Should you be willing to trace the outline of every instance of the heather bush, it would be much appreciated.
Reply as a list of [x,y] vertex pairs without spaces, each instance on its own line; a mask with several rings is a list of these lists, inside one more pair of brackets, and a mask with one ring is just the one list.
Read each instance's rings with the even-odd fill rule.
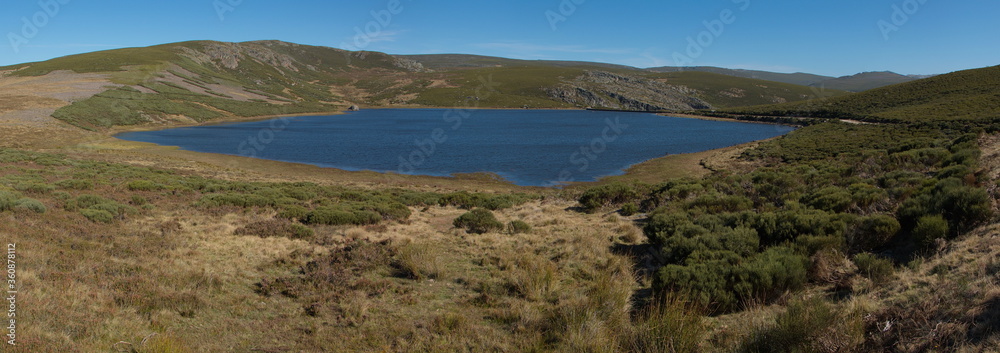
[[480,208],[477,208],[460,216],[453,221],[453,225],[458,228],[463,228],[469,233],[481,234],[494,231],[499,231],[503,229],[504,225],[496,219],[492,212],[488,210]]

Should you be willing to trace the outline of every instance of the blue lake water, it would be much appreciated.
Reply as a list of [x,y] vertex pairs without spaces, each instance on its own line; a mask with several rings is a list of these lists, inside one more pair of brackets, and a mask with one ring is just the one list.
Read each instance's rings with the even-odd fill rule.
[[782,135],[794,130],[787,126],[666,117],[653,114],[568,110],[465,110],[443,109],[374,109],[340,115],[298,117],[118,134],[120,139],[180,147],[185,150],[236,155],[351,170],[367,170],[408,174],[447,176],[457,173],[493,172],[518,185],[547,186],[570,181],[593,181],[601,177],[620,174],[631,165],[666,155],[704,151]]

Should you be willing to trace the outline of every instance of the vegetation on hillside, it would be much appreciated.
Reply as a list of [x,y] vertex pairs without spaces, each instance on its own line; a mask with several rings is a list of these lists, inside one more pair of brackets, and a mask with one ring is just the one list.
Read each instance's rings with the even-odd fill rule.
[[735,115],[816,117],[823,118],[844,118],[875,122],[911,122],[915,121],[934,122],[945,120],[1000,120],[1000,100],[996,89],[1000,84],[1000,66],[985,68],[962,71],[911,82],[875,89],[845,96],[783,104],[731,109],[725,112]]
[[[147,123],[199,122],[226,117],[242,117],[336,111],[354,105],[383,106],[482,107],[507,108],[581,108],[588,107],[634,110],[684,110],[733,107],[803,100],[817,96],[809,87],[706,73],[657,73],[624,66],[585,62],[531,61],[457,55],[397,57],[375,52],[349,52],[337,49],[271,41],[236,43],[197,41],[89,53],[0,68],[15,76],[39,76],[59,70],[105,74],[116,87],[90,98],[73,102],[55,113],[55,117],[87,130]],[[435,70],[428,69],[414,59],[426,62]]]
[[761,105],[837,96],[845,94],[847,92],[833,89],[821,89],[785,83],[755,79],[734,80],[732,77],[714,73],[690,71],[664,73],[651,75],[648,77],[664,80],[669,84],[682,85],[702,92],[696,96],[718,108],[725,108],[752,105]]
[[[855,291],[858,276],[879,284],[891,280],[896,268],[933,253],[945,244],[993,219],[993,199],[987,191],[993,184],[980,170],[978,142],[981,132],[996,133],[1000,126],[984,123],[973,129],[967,123],[858,125],[843,123],[826,123],[809,126],[744,153],[742,159],[760,165],[749,173],[719,172],[703,179],[675,180],[658,185],[611,184],[588,190],[578,202],[591,212],[638,204],[645,215],[644,232],[661,261],[652,279],[654,295],[683,295],[715,315],[737,312],[784,300],[806,288],[827,288],[832,294]],[[807,347],[825,339],[814,335],[827,324],[819,321],[801,323],[811,326],[783,328],[802,333],[787,337]],[[821,301],[793,304],[788,310],[820,310],[830,317],[845,315],[860,320],[856,313],[840,312]],[[837,335],[849,330],[847,351],[859,350],[875,333],[843,326]],[[748,342],[748,351],[776,351],[775,342]],[[779,317],[777,329],[785,326]]]

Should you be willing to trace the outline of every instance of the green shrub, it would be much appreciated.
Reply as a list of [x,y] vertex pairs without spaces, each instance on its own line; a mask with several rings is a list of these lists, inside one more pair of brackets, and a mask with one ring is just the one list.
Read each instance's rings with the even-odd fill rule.
[[818,209],[830,212],[844,212],[852,205],[853,199],[852,193],[845,189],[837,187],[829,186],[818,190],[802,198],[803,203]]
[[677,232],[680,227],[687,225],[691,225],[692,223],[687,214],[680,212],[673,212],[671,213],[657,213],[652,216],[649,221],[644,227],[643,231],[649,240],[651,244],[658,245],[662,245],[666,239],[671,237]]
[[778,298],[787,291],[798,290],[806,283],[809,264],[808,258],[798,254],[786,247],[773,247],[755,256],[740,266],[736,272],[733,290],[741,295],[747,301],[768,303]]
[[95,205],[103,203],[114,202],[110,200],[99,196],[86,194],[78,196],[72,203],[67,204],[67,210],[82,209],[90,208]]
[[364,210],[358,210],[353,212],[355,220],[353,224],[358,225],[372,225],[380,223],[383,219],[383,216],[375,212]]
[[290,238],[295,239],[311,239],[315,233],[313,229],[298,223],[292,223],[290,232]]
[[500,194],[496,195],[478,194],[474,194],[462,191],[441,196],[438,200],[439,206],[453,206],[465,209],[472,209],[478,207],[490,210],[498,210],[513,207],[528,201],[533,197],[523,194]]
[[20,191],[34,193],[47,193],[55,190],[55,186],[47,184],[42,183],[30,182],[25,182],[14,185],[14,189]]
[[749,198],[742,196],[715,194],[706,194],[698,197],[687,205],[689,209],[697,209],[702,212],[706,212],[712,214],[731,212],[738,212],[752,209],[753,203]]
[[620,212],[621,215],[627,217],[634,215],[639,212],[639,208],[636,204],[632,203],[628,203],[623,206]]
[[145,197],[137,195],[133,195],[131,198],[131,204],[138,206],[142,206],[147,204],[150,202]]
[[16,209],[24,209],[33,211],[37,213],[45,213],[47,210],[46,206],[39,201],[34,199],[27,198],[23,198],[16,201],[14,207]]
[[492,212],[488,210],[480,208],[477,208],[460,216],[453,221],[453,225],[458,228],[464,228],[469,233],[481,234],[493,231],[498,231],[503,229],[504,225],[496,219]]
[[424,206],[439,205],[443,196],[437,193],[423,192],[418,192],[406,190],[394,190],[395,198],[400,202],[408,206]]
[[66,203],[65,208],[69,211],[81,210],[104,211],[112,215],[112,217],[122,217],[126,214],[136,212],[136,209],[113,200],[94,195],[80,195],[77,198]]
[[933,246],[938,239],[945,239],[948,237],[949,229],[948,222],[940,215],[930,215],[919,218],[912,232],[915,241],[921,246],[925,248],[929,248]]
[[886,244],[898,233],[901,227],[900,224],[894,217],[886,215],[875,215],[862,218],[858,225],[853,237],[849,239],[853,248],[863,251],[873,250]]
[[859,273],[875,282],[880,282],[892,276],[894,269],[893,262],[870,253],[861,253],[853,256],[853,261],[859,270]]
[[304,207],[296,205],[285,205],[278,213],[277,217],[282,218],[294,220],[306,220],[309,214],[309,210]]
[[341,225],[345,225],[356,224],[358,221],[354,213],[339,209],[335,209],[326,207],[320,207],[308,213],[305,219],[305,223],[310,224]]
[[639,198],[640,194],[633,186],[621,183],[614,183],[589,189],[580,197],[578,201],[587,212],[593,212],[605,207],[609,207],[635,201]]
[[705,308],[711,313],[729,312],[738,308],[737,298],[731,287],[731,280],[734,268],[728,261],[711,261],[702,263],[696,263],[685,266],[672,264],[661,267],[657,272],[653,285],[655,293],[663,293],[667,291],[684,293],[698,306]]
[[507,226],[508,233],[514,234],[529,233],[533,228],[527,223],[523,221],[519,220],[514,220],[509,222]]
[[381,219],[393,221],[402,221],[407,219],[411,214],[410,209],[404,204],[397,202],[372,202],[364,205],[365,210],[371,211],[379,214]]
[[934,205],[933,210],[944,215],[949,221],[950,228],[953,233],[968,231],[985,222],[992,216],[992,204],[988,194],[984,189],[964,185],[963,181],[953,178],[940,181],[936,186],[933,195]]
[[81,212],[82,215],[88,219],[93,222],[110,223],[114,220],[114,215],[109,212],[104,210],[88,209],[83,209]]
[[0,211],[8,210],[12,208],[16,205],[16,200],[20,199],[20,195],[13,192],[0,190]]

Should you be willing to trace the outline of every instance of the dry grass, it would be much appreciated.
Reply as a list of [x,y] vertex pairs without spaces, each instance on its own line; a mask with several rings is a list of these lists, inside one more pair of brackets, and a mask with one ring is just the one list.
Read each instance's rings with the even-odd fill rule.
[[[124,180],[112,182],[98,180],[91,190],[61,190],[33,195],[50,209],[46,214],[3,212],[0,233],[4,240],[18,244],[18,256],[25,260],[17,275],[25,282],[18,312],[24,323],[19,334],[26,352],[102,352],[125,346],[138,352],[237,351],[501,351],[598,349],[611,352],[627,346],[621,329],[630,327],[631,294],[637,288],[629,260],[609,251],[621,227],[593,227],[600,217],[568,211],[573,202],[541,200],[496,213],[504,222],[521,218],[535,228],[531,233],[471,235],[452,229],[450,221],[465,211],[449,207],[418,208],[406,223],[391,223],[378,227],[315,227],[315,238],[292,239],[287,221],[273,220],[274,210],[193,207],[199,196],[193,192],[129,191]],[[150,206],[121,221],[98,225],[62,207],[61,192],[97,194],[126,203],[138,194]],[[0,176],[43,167],[23,162],[0,171]],[[74,175],[73,167],[56,167],[63,175]],[[343,249],[368,243],[352,253]]]
[[950,244],[944,252],[925,261],[914,269],[901,271],[897,280],[887,286],[864,288],[870,291],[869,298],[879,304],[869,320],[870,345],[901,352],[977,350],[997,343],[1000,328],[1000,269],[1000,223],[982,227],[961,239]]

